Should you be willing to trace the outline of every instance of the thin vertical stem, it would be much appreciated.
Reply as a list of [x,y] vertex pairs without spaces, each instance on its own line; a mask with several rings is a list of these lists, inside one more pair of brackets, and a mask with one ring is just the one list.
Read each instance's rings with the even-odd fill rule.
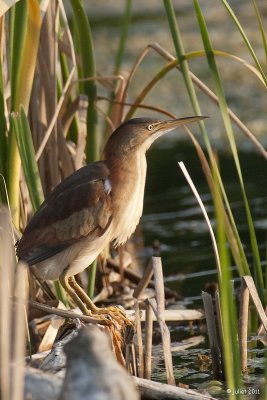
[[148,301],[146,303],[146,308],[145,333],[145,337],[144,358],[144,375],[145,379],[151,379],[152,361],[151,359],[152,355],[152,344],[153,324],[153,319],[151,307]]

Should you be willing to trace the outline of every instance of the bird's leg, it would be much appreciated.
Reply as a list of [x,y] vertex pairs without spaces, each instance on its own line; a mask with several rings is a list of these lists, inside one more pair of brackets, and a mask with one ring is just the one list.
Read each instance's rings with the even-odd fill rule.
[[78,284],[74,277],[67,277],[67,271],[64,271],[59,278],[60,281],[63,287],[77,306],[79,307],[83,314],[90,316],[93,320],[94,317],[96,323],[103,324],[109,329],[110,334],[114,351],[119,362],[123,365],[125,365],[125,361],[122,352],[123,339],[125,330],[128,327],[133,328],[133,324],[123,312],[123,311],[116,307],[98,308],[92,301]]
[[[105,316],[110,316],[112,321],[112,319],[114,319],[121,324],[122,320],[126,325],[132,325],[132,324],[127,317],[120,308],[113,306],[114,307],[101,308],[97,307],[92,301],[86,293],[76,281],[74,277],[72,276],[68,278],[68,282],[69,284],[75,292],[75,294],[79,296],[79,300],[82,300],[86,305],[87,309],[91,311],[91,315],[99,316],[100,320],[102,320],[100,316],[107,317]],[[106,322],[106,318],[104,318],[105,320]]]
[[69,284],[73,289],[75,292],[79,297],[79,299],[83,301],[86,305],[88,309],[89,310],[93,313],[97,313],[98,312],[98,308],[93,302],[90,298],[82,288],[77,282],[73,276],[70,276],[68,280]]
[[65,271],[60,275],[59,280],[61,284],[65,290],[70,296],[71,298],[74,302],[80,309],[83,313],[85,315],[93,316],[91,311],[87,309],[86,305],[84,304],[82,300],[78,295],[74,289],[70,284],[69,279],[70,278],[66,276],[66,271]]

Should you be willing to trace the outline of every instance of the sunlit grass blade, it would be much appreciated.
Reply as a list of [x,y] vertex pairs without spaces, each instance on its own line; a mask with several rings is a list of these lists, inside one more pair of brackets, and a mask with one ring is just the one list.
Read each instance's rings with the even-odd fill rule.
[[221,0],[221,1],[225,7],[231,17],[238,29],[254,61],[256,66],[261,74],[263,79],[265,83],[266,86],[267,84],[267,78],[262,67],[256,54],[243,28],[233,10],[229,4],[227,0]]
[[11,116],[11,124],[13,129],[16,136],[19,151],[23,169],[24,174],[29,192],[30,197],[33,209],[35,212],[39,207],[44,199],[37,163],[35,157],[35,153],[33,144],[32,137],[29,125],[24,108],[20,107],[19,113],[13,113]]
[[[127,0],[125,3],[125,9],[123,14],[121,23],[120,36],[118,48],[115,56],[114,63],[114,75],[119,75],[125,51],[126,44],[131,20],[132,6],[132,0]],[[118,126],[122,121],[123,108],[123,104],[119,104],[111,102],[108,109],[107,116],[112,122],[114,128]],[[126,96],[127,87],[122,80],[119,80],[116,86],[114,87],[110,96],[113,101],[114,99],[124,101]],[[105,135],[105,139],[110,133],[110,129],[108,123],[106,123]]]
[[[6,126],[5,112],[4,87],[3,82],[2,67],[1,60],[0,62],[0,116],[1,114],[0,123],[0,173],[4,176],[6,176],[7,149]],[[0,185],[0,201],[4,201],[6,197],[4,191],[4,189],[2,185]]]
[[[222,193],[215,190],[215,185],[212,171],[204,153],[200,145],[196,139],[193,135],[188,127],[185,127],[186,131],[193,143],[197,153],[204,173],[213,198],[214,198],[216,194],[216,201],[221,203],[220,206],[222,210],[223,208],[225,222],[224,223],[225,231],[232,254],[234,260],[238,270],[240,276],[245,275],[250,275],[250,272],[243,246],[238,233],[237,227],[232,225],[227,212],[225,208]],[[219,198],[218,193],[222,194]]]
[[231,391],[231,399],[237,399],[241,398],[240,392],[235,393],[233,389],[242,387],[241,382],[240,355],[237,337],[238,328],[237,327],[237,314],[235,301],[233,301],[234,294],[232,288],[232,274],[230,266],[230,256],[225,233],[226,231],[225,219],[223,205],[221,198],[220,188],[216,173],[213,173],[214,191],[214,197],[213,195],[216,218],[216,239],[218,247],[220,261],[221,273],[219,276],[219,283],[220,305],[221,311],[223,340],[222,344],[223,348],[223,355],[227,386]]
[[252,0],[258,22],[260,33],[261,31],[262,40],[265,53],[266,60],[267,62],[267,41],[265,31],[265,29],[263,25],[261,14],[259,10],[257,5],[256,0]]
[[[71,0],[70,2],[72,6],[75,32],[77,37],[78,45],[78,50],[80,53],[81,61],[81,65],[79,70],[80,78],[96,77],[96,76],[93,40],[88,18],[85,11],[83,3],[81,0]],[[99,156],[99,144],[97,138],[97,112],[95,106],[97,91],[95,80],[90,80],[81,83],[81,93],[86,94],[88,97],[89,103],[87,117],[87,133],[86,156],[87,162],[91,162],[97,160]]]
[[118,74],[120,70],[121,65],[125,51],[126,42],[131,18],[132,4],[132,0],[126,0],[125,4],[126,4],[124,13],[123,18],[120,25],[121,27],[120,37],[118,49],[115,58],[114,74]]
[[232,153],[236,168],[236,169],[240,184],[246,213],[248,226],[249,231],[255,271],[255,278],[261,299],[264,300],[264,290],[263,277],[259,252],[258,245],[253,222],[251,213],[246,193],[240,164],[233,131],[230,118],[228,113],[226,100],[225,98],[224,91],[215,59],[212,46],[204,18],[201,9],[197,0],[194,0],[195,9],[206,54],[208,63],[214,83],[216,93],[218,97],[221,113],[228,139]]
[[[171,33],[177,56],[183,76],[184,80],[194,111],[198,115],[202,115],[201,110],[191,78],[190,78],[188,62],[184,57],[184,53],[185,53],[180,31],[177,23],[174,8],[171,0],[164,0],[165,9],[169,23]],[[200,126],[202,127],[204,126],[202,121],[200,121]]]
[[[11,107],[12,111],[18,111],[20,105],[22,104],[27,112],[29,104],[36,62],[39,43],[39,39],[41,24],[40,10],[38,0],[31,0],[27,1],[19,1],[11,11],[10,42],[10,55],[11,65],[10,69],[11,81]],[[18,228],[19,222],[19,186],[20,160],[15,137],[13,132],[11,131],[8,138],[8,177],[7,181],[10,203],[14,223]]]
[[[198,102],[194,87],[193,85],[188,63],[184,58],[184,47],[182,41],[182,39],[171,0],[165,0],[164,3],[167,14],[172,35],[179,62],[181,63],[180,66],[185,82],[191,81],[190,85],[186,83],[187,90],[192,103],[193,108],[196,113],[199,109]],[[200,121],[199,125],[207,150],[209,157],[210,162],[214,171],[216,172],[218,181],[220,185],[220,189],[222,193],[229,219],[236,238],[240,237],[238,232],[232,212],[224,187],[213,153],[212,149],[205,126],[204,122]],[[249,273],[249,269],[247,261],[244,253],[242,250],[242,244],[240,238],[237,243],[238,243],[240,250],[240,260],[242,261],[242,265],[240,267],[244,274]]]

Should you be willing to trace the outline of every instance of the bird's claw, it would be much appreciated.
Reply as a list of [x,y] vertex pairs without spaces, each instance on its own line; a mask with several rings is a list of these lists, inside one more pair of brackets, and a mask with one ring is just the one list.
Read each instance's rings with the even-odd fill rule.
[[120,308],[115,306],[110,306],[112,307],[100,308],[98,309],[95,314],[105,321],[108,322],[108,325],[112,325],[117,327],[117,323],[121,328],[125,326],[133,326],[133,325],[132,321],[130,321],[126,314]]

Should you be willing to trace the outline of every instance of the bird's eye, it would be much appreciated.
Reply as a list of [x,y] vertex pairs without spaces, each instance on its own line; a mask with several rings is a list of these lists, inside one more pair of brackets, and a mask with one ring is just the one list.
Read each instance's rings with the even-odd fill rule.
[[149,131],[152,131],[153,129],[153,125],[151,124],[149,125],[147,126],[149,127],[147,127]]

